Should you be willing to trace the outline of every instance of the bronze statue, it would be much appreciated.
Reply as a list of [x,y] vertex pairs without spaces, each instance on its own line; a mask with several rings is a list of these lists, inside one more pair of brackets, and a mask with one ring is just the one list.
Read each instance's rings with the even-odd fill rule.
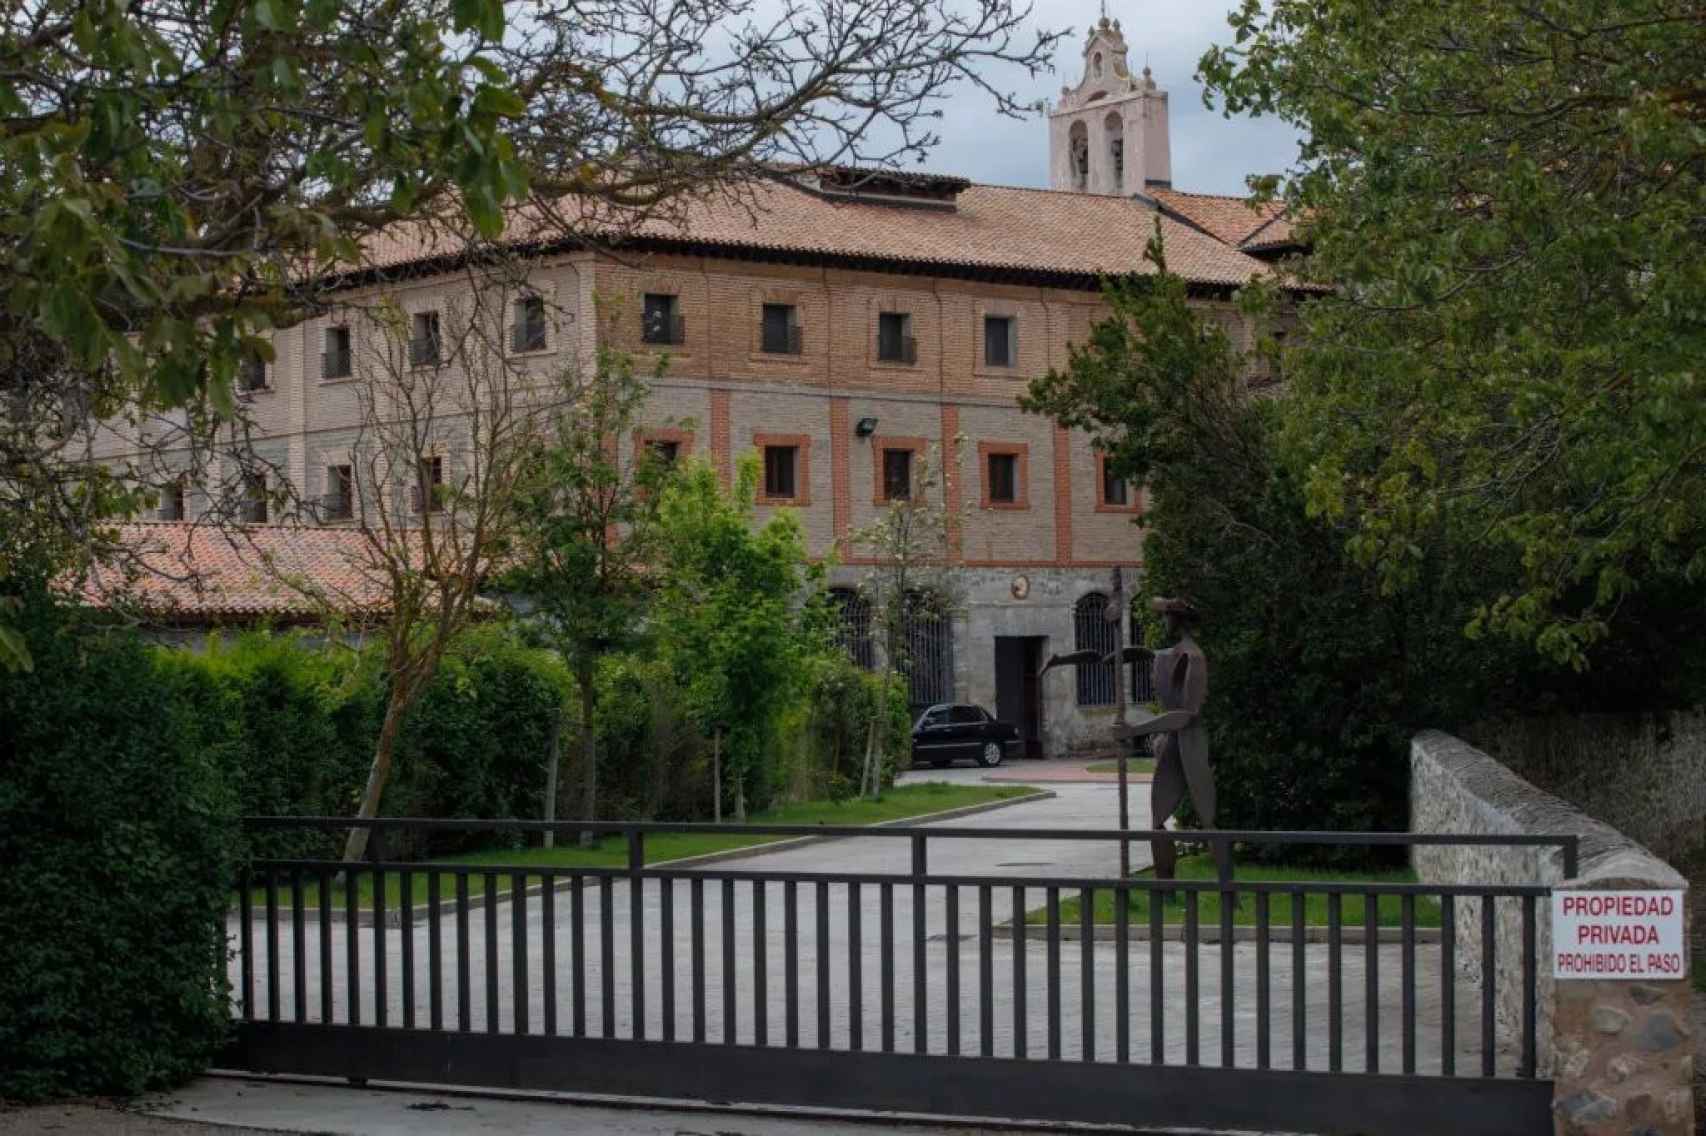
[[[1201,713],[1207,693],[1207,669],[1205,655],[1190,633],[1197,613],[1187,599],[1156,598],[1152,606],[1162,616],[1169,637],[1178,636],[1175,646],[1157,651],[1136,651],[1138,659],[1151,654],[1156,695],[1164,712],[1149,721],[1119,731],[1129,737],[1160,735],[1152,750],[1156,765],[1151,792],[1152,827],[1160,831],[1188,794],[1205,829],[1215,828],[1216,802],[1215,785]],[[1155,876],[1164,879],[1174,878],[1177,853],[1172,841],[1154,841]],[[1212,847],[1223,879],[1229,871],[1228,848],[1217,840]]]
[[[1215,828],[1215,788],[1206,735],[1199,718],[1207,692],[1206,658],[1189,631],[1196,621],[1196,610],[1186,599],[1158,598],[1152,601],[1175,645],[1158,651],[1123,645],[1124,575],[1117,566],[1112,575],[1113,596],[1103,615],[1113,626],[1114,650],[1105,655],[1091,648],[1052,656],[1040,673],[1059,667],[1114,664],[1118,722],[1112,732],[1119,745],[1119,828],[1129,828],[1127,804],[1127,755],[1133,738],[1160,735],[1152,750],[1157,763],[1151,790],[1152,827],[1160,831],[1188,794],[1205,828]],[[1137,726],[1126,725],[1125,666],[1151,664],[1154,688],[1163,713]],[[1156,878],[1174,879],[1177,857],[1176,844],[1171,840],[1155,839],[1153,849]],[[1217,840],[1212,847],[1222,880],[1230,878],[1229,848]],[[1130,874],[1125,841],[1121,842],[1121,875]]]

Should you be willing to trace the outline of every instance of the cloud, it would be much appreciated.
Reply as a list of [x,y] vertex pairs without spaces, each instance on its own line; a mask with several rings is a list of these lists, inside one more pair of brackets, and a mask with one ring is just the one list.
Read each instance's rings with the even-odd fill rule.
[[[1134,72],[1148,64],[1157,83],[1169,92],[1173,184],[1179,189],[1230,194],[1243,193],[1247,175],[1284,172],[1296,158],[1298,137],[1288,125],[1275,119],[1229,118],[1204,106],[1202,85],[1193,78],[1198,60],[1208,47],[1231,37],[1221,3],[1109,0],[1108,16],[1120,19]],[[1048,126],[1041,115],[1020,122],[995,114],[981,92],[961,87],[943,104],[939,130],[942,140],[926,164],[931,170],[962,175],[984,183],[1035,186],[1048,185]],[[1030,98],[1056,100],[1062,85],[1075,85],[1081,76],[1084,37],[1101,12],[1099,0],[1038,0],[1034,20],[1041,26],[1071,30],[1055,52],[1055,73],[1031,77],[1020,70],[988,72],[991,83]]]

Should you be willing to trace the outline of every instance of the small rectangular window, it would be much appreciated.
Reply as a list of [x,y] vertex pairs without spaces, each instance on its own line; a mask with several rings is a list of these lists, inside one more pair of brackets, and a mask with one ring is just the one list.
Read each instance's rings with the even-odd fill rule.
[[266,362],[257,355],[246,355],[241,363],[239,377],[239,389],[246,394],[266,389],[267,385],[267,371]]
[[798,446],[764,446],[765,497],[772,499],[792,499],[797,497],[797,478]]
[[352,372],[351,330],[344,326],[327,327],[324,335],[322,359],[322,379],[335,379],[349,377]]
[[443,484],[443,459],[437,455],[420,460],[417,483],[414,493],[414,512],[442,512],[444,507],[443,495],[441,491]]
[[269,507],[266,476],[263,472],[245,476],[245,487],[241,513],[243,523],[260,524],[266,523],[269,518]]
[[439,364],[441,357],[440,317],[436,311],[415,313],[413,317],[410,345],[410,361],[412,366],[426,366]]
[[181,521],[187,519],[186,500],[186,485],[184,477],[179,477],[163,488],[158,518],[163,521]]
[[515,301],[514,308],[515,321],[512,331],[512,350],[517,353],[544,351],[547,345],[546,311],[543,297],[536,295],[526,295]]
[[882,312],[878,318],[878,361],[911,364],[916,363],[916,342],[912,334],[910,315],[904,313]]
[[908,500],[912,495],[911,481],[913,452],[909,449],[885,449],[882,456],[884,496],[885,500],[893,501]]
[[352,467],[348,465],[338,465],[327,468],[326,489],[322,502],[323,515],[330,520],[350,519],[353,515],[353,484]]
[[644,297],[642,319],[642,338],[645,343],[660,345],[679,345],[685,342],[684,323],[679,308],[679,297],[672,294],[647,293]]
[[993,503],[1013,503],[1017,502],[1018,460],[1017,455],[1009,453],[994,453],[987,456],[988,498]]
[[679,459],[681,444],[674,440],[653,439],[647,441],[646,445],[654,462],[664,469],[669,469],[676,465]]
[[1114,472],[1109,464],[1104,460],[1102,467],[1102,504],[1113,506],[1127,506],[1129,499],[1129,492],[1126,479]]
[[761,348],[765,354],[802,354],[803,342],[797,316],[797,310],[793,305],[765,303],[762,310],[761,333]]
[[1015,320],[1011,317],[999,316],[986,316],[984,323],[984,342],[985,365],[992,367],[1009,367],[1013,365],[1016,352]]

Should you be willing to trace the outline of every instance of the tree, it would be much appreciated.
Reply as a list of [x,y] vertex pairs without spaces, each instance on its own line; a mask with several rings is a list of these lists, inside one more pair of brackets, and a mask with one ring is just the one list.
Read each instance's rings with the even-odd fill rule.
[[1278,114],[1305,137],[1284,194],[1313,246],[1296,271],[1335,290],[1305,307],[1305,333],[1290,355],[1284,446],[1316,517],[1349,519],[1349,547],[1379,570],[1387,594],[1412,588],[1421,575],[1426,532],[1443,523],[1458,543],[1482,542],[1521,569],[1482,587],[1470,629],[1506,632],[1556,659],[1586,665],[1592,646],[1637,611],[1640,593],[1694,610],[1706,564],[1706,403],[1699,363],[1706,345],[1706,271],[1697,252],[1706,231],[1706,85],[1700,78],[1706,26],[1698,7],[1673,0],[1601,0],[1533,5],[1512,0],[1412,5],[1245,1],[1230,17],[1236,40],[1203,56],[1201,75],[1229,113]]
[[575,675],[580,697],[584,819],[598,820],[598,781],[596,668],[600,657],[629,648],[637,636],[649,589],[645,572],[657,550],[657,501],[667,472],[646,447],[636,447],[627,461],[621,460],[619,443],[634,427],[649,392],[628,358],[601,348],[594,373],[584,381],[568,375],[563,381],[567,396],[550,414],[529,463],[529,475],[520,498],[514,569],[508,574],[508,587],[521,594],[542,637],[561,654]]
[[736,818],[744,820],[749,806],[763,808],[775,789],[773,746],[776,718],[803,681],[803,662],[815,645],[803,626],[808,601],[822,574],[808,564],[802,530],[791,512],[781,511],[757,529],[751,524],[759,469],[755,456],[747,455],[738,462],[734,484],[726,493],[709,463],[691,462],[663,488],[659,508],[659,549],[656,596],[651,614],[659,659],[673,670],[702,733],[715,737],[733,792]]
[[[448,258],[478,257],[501,235],[533,241],[611,239],[697,194],[723,194],[750,202],[754,185],[783,171],[841,163],[897,165],[929,151],[938,104],[961,81],[985,91],[1003,113],[1020,114],[1020,103],[980,74],[991,63],[1046,68],[1057,34],[1024,35],[1030,9],[1008,0],[789,0],[760,11],[748,0],[662,5],[636,0],[236,0],[226,3],[48,0],[9,6],[0,27],[0,484],[0,533],[66,561],[102,554],[100,521],[144,508],[160,489],[128,470],[116,475],[63,449],[60,420],[185,409],[205,428],[240,417],[231,381],[246,359],[272,357],[268,336],[336,303],[335,289],[372,265],[377,236],[403,227]],[[21,640],[1,635],[0,664],[21,664]],[[25,553],[0,546],[0,574]]]
[[915,465],[904,491],[893,493],[876,520],[850,536],[849,547],[863,550],[876,561],[861,582],[861,592],[870,606],[872,627],[881,642],[883,675],[878,710],[873,717],[861,771],[860,794],[876,797],[881,789],[887,739],[877,729],[888,717],[887,699],[896,675],[909,676],[915,663],[910,646],[913,629],[918,623],[951,620],[960,605],[962,590],[952,565],[963,518],[948,506],[951,483],[959,477],[959,449],[964,439],[955,437],[945,449],[933,445]]
[[[528,374],[525,362],[509,358],[504,349],[505,294],[499,288],[482,286],[469,289],[463,302],[447,304],[427,338],[416,337],[399,310],[384,305],[364,315],[381,334],[358,338],[375,344],[364,358],[365,381],[357,385],[360,421],[345,464],[329,471],[328,492],[307,507],[312,516],[347,521],[359,536],[359,551],[342,566],[346,572],[280,578],[321,603],[335,620],[377,624],[384,644],[385,709],[357,816],[377,816],[403,721],[432,678],[453,637],[483,613],[496,614],[485,591],[512,551],[521,495],[529,482],[543,417],[552,408],[555,389]],[[365,851],[369,829],[352,828],[345,859],[359,859]]]

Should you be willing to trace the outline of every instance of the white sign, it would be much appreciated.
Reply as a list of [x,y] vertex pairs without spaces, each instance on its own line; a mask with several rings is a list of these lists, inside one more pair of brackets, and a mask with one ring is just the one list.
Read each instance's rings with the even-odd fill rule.
[[1552,946],[1555,979],[1681,979],[1686,975],[1682,891],[1557,891],[1552,894]]

